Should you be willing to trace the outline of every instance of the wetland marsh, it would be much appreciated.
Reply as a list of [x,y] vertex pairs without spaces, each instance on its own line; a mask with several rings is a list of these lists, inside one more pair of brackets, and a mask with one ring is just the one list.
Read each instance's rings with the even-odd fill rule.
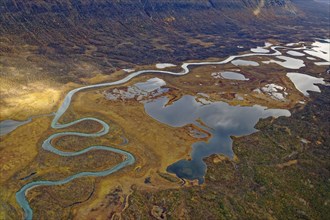
[[[326,40],[321,43],[315,43],[310,46],[300,45],[293,47],[273,46],[269,44],[254,50],[250,53],[245,53],[231,56],[221,61],[204,61],[183,63],[179,71],[166,70],[169,68],[178,68],[171,64],[158,65],[162,70],[155,70],[151,69],[134,71],[127,71],[126,76],[116,81],[78,87],[68,92],[50,124],[52,129],[67,129],[75,126],[83,122],[95,123],[102,127],[96,132],[64,131],[52,133],[40,144],[44,150],[62,157],[76,157],[96,151],[108,151],[122,156],[122,162],[104,170],[94,171],[83,170],[61,179],[51,180],[43,179],[30,182],[29,178],[36,179],[37,172],[27,178],[22,178],[26,183],[16,192],[16,201],[24,211],[24,219],[32,219],[33,211],[28,198],[32,189],[44,186],[53,186],[66,184],[78,178],[87,177],[102,177],[116,173],[127,166],[134,166],[137,170],[144,163],[143,175],[138,178],[157,172],[168,172],[185,181],[191,181],[198,180],[198,184],[203,184],[207,168],[204,159],[214,154],[220,154],[232,159],[234,158],[232,137],[238,137],[248,135],[256,132],[255,126],[259,120],[271,117],[276,118],[281,116],[290,117],[290,107],[297,104],[297,97],[302,98],[300,92],[306,95],[306,90],[319,91],[314,83],[324,83],[323,79],[306,75],[304,77],[310,79],[307,85],[301,85],[301,80],[297,79],[301,74],[288,72],[292,69],[299,69],[305,66],[302,56],[298,58],[285,58],[284,63],[272,61],[272,56],[281,59],[283,51],[292,51],[286,54],[294,56],[324,44],[329,44]],[[140,119],[144,120],[148,117],[156,121],[153,126],[159,127],[157,122],[174,128],[174,134],[176,129],[182,129],[186,134],[185,146],[181,149],[177,141],[166,140],[165,148],[175,152],[177,148],[179,154],[173,155],[162,154],[161,164],[151,169],[146,164],[151,162],[134,148],[133,144],[142,141],[147,144],[148,140],[143,137],[135,137],[131,143],[131,137],[149,124],[134,124],[134,118],[136,113],[132,114],[133,120],[125,117],[122,111],[117,110],[125,101],[128,109],[132,106],[131,110],[124,111],[140,111],[144,109],[145,114]],[[113,120],[127,133],[126,147],[118,145],[114,147],[99,145],[87,146],[77,151],[63,151],[52,145],[54,140],[70,136],[80,138],[100,138],[109,134],[111,124],[93,116],[77,118],[73,115],[69,117],[72,109],[76,109],[75,102],[84,99],[96,101],[93,106],[99,105],[99,112],[104,115],[103,105],[109,107],[107,114],[114,116]],[[251,87],[258,78],[252,74],[262,70],[263,66],[275,64],[284,69],[280,75],[273,78],[279,77],[286,87],[271,84],[273,76],[267,77],[269,83],[256,92]],[[5,120],[0,124],[0,128],[5,135],[11,135],[14,129],[7,130],[8,124]],[[215,90],[225,82],[235,86],[224,92],[219,92]],[[221,77],[217,77],[209,71],[219,67],[225,70],[219,72]],[[207,79],[207,75],[214,80],[213,84],[205,87],[203,78]],[[242,72],[248,71],[247,78],[242,74],[236,72],[235,68],[242,68]],[[162,183],[163,187],[176,188],[175,184]],[[228,100],[233,91],[239,99]],[[140,126],[133,134],[129,127],[133,127]],[[82,115],[90,115],[88,106]],[[321,55],[313,54],[318,63]],[[285,92],[285,97],[279,95],[279,91]],[[25,122],[18,123],[16,127],[23,126]],[[126,172],[130,173],[133,168],[126,168]],[[162,136],[162,130],[154,134]],[[289,62],[294,59],[298,60],[294,64]],[[271,102],[267,95],[275,98]],[[248,58],[252,61],[243,60],[240,58]],[[146,145],[142,152],[148,151]],[[110,89],[104,91],[104,87],[110,87]],[[195,135],[189,134],[195,129]],[[184,81],[172,80],[176,78]],[[184,137],[179,135],[179,140]],[[121,124],[122,119],[126,122]]]
[[64,219],[71,220],[86,220],[179,219],[183,220],[222,219],[328,219],[330,207],[330,134],[330,86],[330,67],[329,4],[324,0],[130,0],[65,0],[57,1],[35,0],[1,0],[0,8],[0,220]]

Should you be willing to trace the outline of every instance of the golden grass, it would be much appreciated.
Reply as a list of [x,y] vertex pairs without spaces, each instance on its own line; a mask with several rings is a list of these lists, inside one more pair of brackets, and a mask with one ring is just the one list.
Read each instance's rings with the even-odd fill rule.
[[[83,91],[74,96],[72,104],[68,112],[63,118],[72,120],[87,116],[100,118],[116,128],[111,133],[91,141],[95,144],[114,146],[131,152],[136,158],[135,164],[107,177],[97,178],[95,195],[87,202],[75,206],[72,211],[76,219],[88,218],[92,208],[99,207],[106,199],[106,195],[113,189],[119,186],[123,189],[123,195],[130,195],[132,186],[152,191],[162,189],[179,187],[179,183],[168,181],[160,176],[159,172],[165,173],[167,166],[181,159],[188,158],[191,150],[191,145],[197,140],[189,135],[187,127],[179,128],[173,128],[158,122],[147,115],[142,104],[136,101],[112,102],[105,99],[101,92],[109,88],[101,88],[103,89]],[[275,64],[265,65],[258,67],[240,67],[241,71],[250,81],[238,82],[229,80],[212,78],[210,73],[224,70],[235,71],[239,68],[229,64],[219,66],[215,65],[195,67],[190,74],[179,77],[149,74],[136,78],[122,86],[126,86],[156,76],[165,79],[168,87],[172,88],[172,93],[168,95],[173,101],[186,94],[195,95],[200,92],[208,94],[211,100],[227,102],[232,105],[252,105],[257,104],[273,108],[290,108],[295,107],[297,100],[307,99],[296,90],[291,82],[285,75],[285,71]],[[14,196],[20,185],[14,182],[13,175],[31,163],[38,154],[43,155],[40,151],[41,142],[49,135],[57,131],[50,129],[51,117],[43,117],[34,120],[30,123],[21,127],[1,138],[0,153],[0,163],[1,183],[5,183],[4,199],[17,208]],[[32,84],[25,90],[10,81],[0,78],[0,82],[4,83],[6,87],[1,87],[1,92],[6,92],[0,108],[0,121],[8,118],[19,119],[25,119],[30,116],[56,111],[68,91],[79,86],[78,84],[70,83],[60,87],[38,81]],[[274,83],[286,87],[289,94],[286,102],[279,102],[263,94],[252,93],[252,90],[269,83]],[[94,74],[94,77],[80,79],[83,83],[90,84],[114,81],[129,74],[122,71],[118,71],[111,75]],[[56,179],[70,173],[67,167],[59,168],[51,166],[38,170],[39,175]],[[83,139],[66,137],[73,142],[62,148],[76,150],[86,147]],[[76,130],[90,132],[100,129],[98,125],[91,125],[87,121],[85,124],[64,130]],[[123,134],[129,141],[128,146],[120,146],[120,140],[117,136]],[[142,69],[153,69],[153,65],[134,68],[137,70]],[[234,99],[234,94],[238,94],[244,97],[242,101]],[[265,58],[259,57],[247,58],[259,62]],[[51,163],[58,156],[48,155],[48,159]],[[151,184],[145,184],[144,179],[151,176]],[[215,163],[221,162],[224,158],[220,156],[215,159]],[[38,167],[37,160],[32,167]],[[212,58],[208,60],[214,61],[219,59]],[[0,217],[6,215],[0,212]],[[89,128],[84,130],[84,126]],[[74,144],[79,142],[79,146]],[[283,166],[295,164],[291,163]],[[49,176],[51,172],[55,173]]]
[[13,174],[24,167],[32,161],[36,156],[39,150],[41,138],[46,130],[49,129],[51,119],[46,117],[35,119],[30,123],[24,126],[19,127],[15,130],[6,136],[1,138],[0,149],[1,152],[0,157],[0,171],[1,175],[0,182],[4,182],[10,178]]

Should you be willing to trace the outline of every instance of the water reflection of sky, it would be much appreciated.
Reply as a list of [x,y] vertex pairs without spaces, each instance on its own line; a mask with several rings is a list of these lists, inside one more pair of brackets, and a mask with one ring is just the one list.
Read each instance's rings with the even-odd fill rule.
[[304,74],[298,73],[287,73],[287,75],[294,84],[297,89],[306,96],[309,96],[308,91],[312,91],[319,92],[321,91],[318,86],[314,85],[317,84],[325,84],[324,79],[322,78],[318,78]]
[[187,95],[177,101],[165,107],[169,99],[166,97],[161,97],[155,100],[145,103],[145,111],[153,118],[165,124],[175,127],[181,127],[186,125],[193,124],[205,129],[197,120],[199,119],[208,126],[212,136],[207,142],[196,142],[192,147],[191,160],[181,160],[169,166],[167,171],[174,173],[179,177],[189,179],[197,179],[202,183],[206,170],[206,166],[202,159],[212,154],[223,154],[231,157],[233,156],[231,136],[239,136],[251,134],[256,131],[255,126],[259,119],[271,116],[277,117],[280,116],[290,116],[289,110],[275,109],[268,109],[257,105],[248,107],[232,106],[223,102],[209,102],[209,104],[204,104],[200,102],[193,96]]
[[18,127],[28,123],[31,122],[31,119],[29,119],[25,121],[6,120],[0,122],[0,136],[2,136],[7,134],[14,130]]
[[330,43],[329,39],[323,39],[325,40],[316,41],[312,44],[312,48],[310,49],[304,50],[304,52],[315,57],[317,57],[329,62],[330,62]]
[[220,72],[221,76],[226,79],[235,80],[250,80],[243,75],[243,74],[230,71],[222,71],[224,72]]

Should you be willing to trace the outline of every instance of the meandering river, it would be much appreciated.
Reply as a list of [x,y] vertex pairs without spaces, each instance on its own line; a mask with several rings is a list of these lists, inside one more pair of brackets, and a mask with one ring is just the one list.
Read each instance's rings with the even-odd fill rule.
[[293,50],[302,50],[306,47],[294,48],[290,48],[279,46],[273,46],[269,48],[274,52],[272,53],[253,53],[231,56],[222,61],[216,62],[207,62],[185,63],[181,64],[182,72],[175,72],[159,70],[144,70],[133,72],[122,79],[117,81],[86,86],[71,90],[65,97],[63,102],[56,113],[50,126],[55,129],[60,129],[69,127],[77,124],[83,121],[94,121],[101,124],[104,127],[99,132],[95,133],[65,132],[56,133],[50,136],[43,142],[42,147],[43,149],[64,157],[68,157],[80,155],[93,150],[101,150],[108,151],[120,154],[124,156],[124,161],[109,169],[97,172],[81,172],[73,175],[61,180],[53,181],[37,181],[31,182],[23,186],[16,194],[17,202],[23,210],[25,219],[30,220],[33,218],[33,211],[29,204],[26,196],[28,191],[33,188],[39,186],[48,186],[65,184],[79,177],[94,176],[106,176],[118,171],[125,167],[135,163],[135,159],[132,154],[126,151],[107,146],[91,146],[76,152],[67,152],[59,150],[52,145],[51,142],[54,138],[63,137],[61,136],[71,135],[83,137],[99,137],[108,133],[109,131],[109,125],[105,122],[99,119],[90,117],[88,118],[83,118],[64,124],[59,123],[60,119],[70,106],[73,96],[80,91],[123,84],[140,75],[148,73],[163,74],[167,74],[176,76],[180,76],[190,73],[189,67],[204,65],[217,65],[226,64],[238,58],[257,56],[279,56],[283,54],[276,49],[285,48]]

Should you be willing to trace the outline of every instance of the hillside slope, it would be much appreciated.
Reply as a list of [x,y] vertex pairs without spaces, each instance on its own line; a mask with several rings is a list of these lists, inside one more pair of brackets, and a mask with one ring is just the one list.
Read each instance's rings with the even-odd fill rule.
[[328,24],[328,8],[323,4],[312,1],[298,0],[147,0],[138,1],[134,0],[97,0],[68,0],[64,1],[48,0],[2,0],[0,4],[0,77],[2,85],[1,97],[16,95],[23,85],[27,88],[31,88],[31,83],[45,80],[61,84],[71,82],[81,83],[81,78],[92,78],[96,73],[110,74],[119,69],[161,62],[179,63],[183,61],[194,59],[204,59],[212,57],[222,57],[245,50],[236,46],[243,46],[247,48],[262,44],[267,40],[271,39],[284,42],[292,42],[311,39],[315,37],[325,37],[329,32],[325,28]]

